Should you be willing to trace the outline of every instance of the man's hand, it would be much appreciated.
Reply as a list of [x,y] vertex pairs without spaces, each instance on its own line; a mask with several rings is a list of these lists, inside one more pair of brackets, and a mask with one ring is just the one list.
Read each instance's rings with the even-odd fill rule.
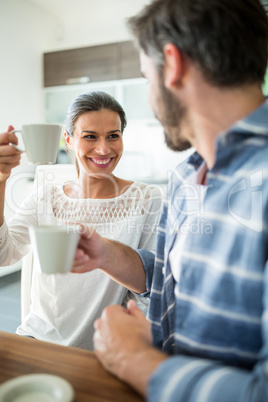
[[134,301],[129,301],[127,310],[121,306],[115,305],[105,309],[100,319],[96,320],[95,324],[94,345],[96,354],[104,367],[113,374],[134,387],[139,392],[145,396],[149,378],[156,368],[168,356],[152,347],[151,325],[150,324],[139,309]]
[[82,225],[81,226],[81,234],[74,260],[72,268],[72,273],[79,273],[88,272],[93,270],[97,268],[101,268],[105,264],[103,261],[106,254],[106,250],[108,246],[108,241],[101,237],[97,232],[92,229],[89,229]]
[[80,239],[73,263],[71,272],[76,273],[90,272],[95,269],[101,269],[114,280],[131,290],[141,293],[146,291],[145,280],[145,274],[142,263],[136,251],[129,247],[121,243],[104,238],[92,229],[88,229],[81,225],[81,234]]

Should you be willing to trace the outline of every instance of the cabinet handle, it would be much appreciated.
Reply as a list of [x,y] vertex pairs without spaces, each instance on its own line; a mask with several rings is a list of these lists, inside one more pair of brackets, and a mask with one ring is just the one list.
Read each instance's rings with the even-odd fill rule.
[[89,82],[90,82],[90,77],[86,76],[83,77],[71,78],[70,78],[66,80],[66,84],[68,85],[81,84],[85,84]]

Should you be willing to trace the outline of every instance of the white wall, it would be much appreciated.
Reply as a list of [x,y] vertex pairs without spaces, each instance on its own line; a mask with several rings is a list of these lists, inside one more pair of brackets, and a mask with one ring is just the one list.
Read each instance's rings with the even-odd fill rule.
[[[55,29],[56,19],[52,15],[45,12],[24,0],[0,0],[0,49],[1,53],[0,60],[0,132],[5,131],[10,123],[18,128],[24,123],[42,122],[43,118],[42,88],[43,84],[42,63],[42,57],[43,49],[50,46],[54,36],[51,32]],[[33,169],[28,163],[23,155],[21,166],[13,171],[12,178],[8,181],[5,214],[7,220],[13,215],[15,206],[20,204],[27,194],[28,187],[26,182],[21,179],[21,173],[28,176]],[[1,274],[9,272],[9,269],[1,270]],[[13,185],[16,178],[20,179]]]
[[[126,18],[137,14],[149,0],[66,0],[58,0],[53,2],[58,18],[58,27],[56,31],[55,40],[50,47],[46,48],[46,51],[61,50],[66,49],[100,44],[117,42],[132,39],[126,24]],[[45,7],[45,3],[49,3],[54,0],[47,1],[43,0],[33,0]]]
[[42,57],[43,49],[50,46],[54,39],[54,34],[56,19],[52,15],[45,12],[27,1],[21,0],[0,0],[0,46],[1,52],[0,75],[0,127],[3,131],[10,124],[17,126],[23,123],[41,121],[43,117],[42,92],[43,79],[42,70]]
[[[49,46],[54,40],[54,34],[56,23],[56,18],[28,1],[20,0],[0,0],[0,47],[1,51],[0,74],[0,132],[5,131],[10,123],[18,129],[22,124],[28,123],[43,122],[43,95],[42,90],[43,84],[42,57],[43,49]],[[15,199],[8,203],[5,211],[7,218],[13,213],[14,205],[19,203],[25,196],[24,187],[20,181],[17,186],[16,197],[12,195]],[[13,175],[15,175],[22,171],[27,173],[34,170],[28,163],[25,156],[23,155],[21,166],[15,169]],[[8,182],[7,193],[12,193]]]

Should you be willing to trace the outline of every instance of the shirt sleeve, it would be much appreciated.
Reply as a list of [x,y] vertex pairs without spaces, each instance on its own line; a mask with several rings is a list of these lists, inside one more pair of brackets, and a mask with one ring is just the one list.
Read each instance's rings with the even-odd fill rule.
[[218,362],[181,355],[172,356],[162,363],[151,377],[148,388],[148,402],[155,402],[241,402],[268,402],[268,263],[267,261],[264,273],[263,311],[261,324],[262,328],[263,346],[259,354],[259,360],[252,370],[246,370],[223,365]]
[[162,206],[163,195],[161,191],[158,187],[152,187],[153,189],[151,193],[146,212],[147,214],[143,229],[143,232],[141,236],[138,249],[135,251],[138,253],[143,265],[146,275],[146,285],[147,291],[138,295],[144,298],[149,297],[150,293],[151,286],[154,268],[155,258],[156,239],[158,223]]
[[29,251],[31,247],[29,238],[28,227],[32,225],[37,225],[38,218],[37,217],[37,195],[33,192],[21,205],[16,212],[14,216],[10,220],[8,225],[5,220],[0,229],[0,266],[6,266],[14,264],[25,256]]
[[155,260],[155,255],[154,253],[147,250],[136,250],[142,262],[144,270],[145,270],[146,278],[146,284],[147,292],[140,294],[146,297],[147,297],[150,291],[152,284],[154,268]]
[[161,191],[159,187],[153,186],[148,186],[150,189],[150,197],[147,203],[145,203],[145,210],[146,218],[144,222],[140,240],[138,245],[138,249],[145,249],[149,250],[154,251],[156,247],[156,240],[157,228],[161,210],[162,204],[162,200],[163,196]]

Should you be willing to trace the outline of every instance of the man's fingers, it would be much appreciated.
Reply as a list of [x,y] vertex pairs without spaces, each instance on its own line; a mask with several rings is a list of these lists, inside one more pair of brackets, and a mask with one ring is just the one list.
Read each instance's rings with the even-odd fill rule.
[[79,264],[84,263],[84,264],[88,262],[89,262],[90,258],[82,249],[78,248],[75,253],[74,262],[74,264]]
[[101,316],[101,320],[110,321],[114,321],[114,320],[117,316],[117,314],[120,314],[120,317],[122,313],[127,314],[129,313],[127,309],[124,307],[123,306],[114,304],[107,307],[103,310]]
[[85,268],[85,266],[89,261],[90,259],[88,255],[84,253],[84,251],[80,249],[77,249],[75,255],[74,260],[72,266],[72,272],[75,273],[79,273],[88,272],[89,270]]
[[85,254],[83,250],[78,248],[75,253],[75,259],[77,259],[77,260],[82,258]]
[[80,228],[81,238],[82,238],[81,240],[85,239],[89,239],[95,231],[92,228],[84,226],[85,225],[80,225],[81,230]]
[[135,301],[134,300],[130,300],[129,302],[128,300],[127,306],[128,312],[132,315],[138,318],[140,317],[144,318],[144,314],[142,312],[138,307]]
[[79,264],[81,265],[73,265],[71,271],[73,273],[84,273],[89,271],[87,270],[85,270],[84,264]]
[[96,319],[94,323],[94,328],[96,331],[100,329],[101,321],[101,319]]

